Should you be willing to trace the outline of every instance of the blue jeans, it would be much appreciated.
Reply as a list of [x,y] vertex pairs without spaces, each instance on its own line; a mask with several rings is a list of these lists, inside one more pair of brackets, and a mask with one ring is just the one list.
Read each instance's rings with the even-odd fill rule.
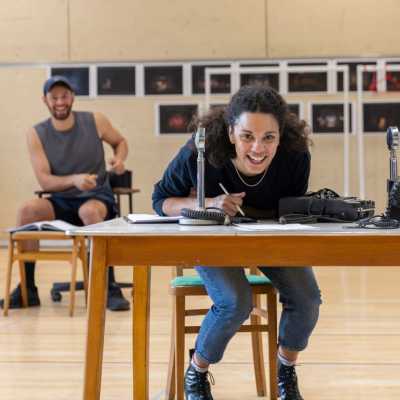
[[[245,276],[244,268],[208,267],[195,267],[204,282],[208,294],[214,303],[203,320],[196,342],[195,349],[200,358],[209,363],[216,363],[221,360],[227,344],[248,317],[253,307],[252,301],[251,288]],[[283,309],[279,326],[279,345],[293,351],[301,351],[307,346],[308,340],[318,319],[321,296],[313,271],[311,267],[259,267],[263,274],[268,277],[274,286],[279,292]]]

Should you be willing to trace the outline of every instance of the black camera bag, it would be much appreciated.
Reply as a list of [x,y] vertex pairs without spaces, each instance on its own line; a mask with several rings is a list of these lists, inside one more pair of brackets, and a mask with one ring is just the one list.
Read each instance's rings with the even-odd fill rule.
[[305,216],[314,216],[319,221],[351,222],[374,215],[375,202],[367,200],[361,200],[354,197],[341,197],[336,193],[329,189],[321,189],[320,191],[311,193],[300,197],[289,197],[281,198],[279,202],[279,217],[283,217],[292,215]]

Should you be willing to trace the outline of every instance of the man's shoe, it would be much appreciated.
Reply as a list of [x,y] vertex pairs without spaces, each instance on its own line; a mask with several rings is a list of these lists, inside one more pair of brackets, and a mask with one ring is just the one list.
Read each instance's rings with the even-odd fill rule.
[[[12,292],[10,295],[10,298],[9,309],[18,309],[23,307],[22,303],[22,299],[21,288],[19,284]],[[36,306],[40,306],[40,300],[38,294],[38,290],[36,286],[32,288],[30,287],[27,288],[28,300],[28,306],[31,307]],[[4,299],[0,299],[0,307],[4,309]]]
[[124,298],[121,290],[119,286],[115,283],[111,283],[108,289],[107,308],[112,311],[126,311],[130,309],[130,303]]
[[296,373],[295,366],[286,366],[278,362],[278,387],[280,400],[304,400],[300,393],[298,386],[298,382]]
[[185,396],[186,400],[213,400],[210,387],[209,377],[212,384],[215,384],[212,375],[208,371],[203,373],[199,372],[190,364],[186,372],[184,380],[184,386]]

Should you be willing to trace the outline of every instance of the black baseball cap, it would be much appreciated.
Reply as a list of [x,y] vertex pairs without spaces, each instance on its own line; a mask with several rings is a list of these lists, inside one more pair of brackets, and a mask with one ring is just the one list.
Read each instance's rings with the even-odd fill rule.
[[55,85],[59,85],[67,87],[67,88],[73,92],[75,91],[73,86],[69,80],[65,77],[60,75],[54,75],[45,81],[43,88],[43,92],[45,96]]

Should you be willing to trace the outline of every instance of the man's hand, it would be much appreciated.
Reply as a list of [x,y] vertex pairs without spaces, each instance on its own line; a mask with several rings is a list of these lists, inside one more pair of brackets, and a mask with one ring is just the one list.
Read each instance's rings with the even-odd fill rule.
[[243,197],[246,195],[245,191],[240,193],[233,193],[229,195],[223,194],[213,198],[208,199],[207,207],[213,207],[222,209],[224,212],[230,216],[235,216],[238,211],[237,206],[242,206],[243,201]]
[[118,175],[120,175],[124,173],[125,169],[124,163],[120,158],[116,157],[112,157],[112,158],[108,160],[109,164],[111,168],[111,171],[115,172]]
[[80,190],[83,191],[94,189],[97,185],[96,179],[98,175],[92,174],[78,174],[74,175],[74,186]]

